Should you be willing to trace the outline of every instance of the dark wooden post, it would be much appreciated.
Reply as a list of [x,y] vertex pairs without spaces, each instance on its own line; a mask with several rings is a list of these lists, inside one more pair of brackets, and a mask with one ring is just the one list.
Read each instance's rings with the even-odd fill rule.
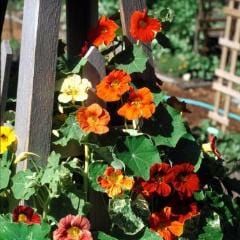
[[75,56],[79,55],[81,48],[87,37],[87,33],[91,27],[95,26],[97,22],[98,18],[98,0],[90,0],[86,1],[76,0],[66,0],[67,20],[67,44],[68,54],[71,56]]
[[[55,73],[57,54],[57,50],[59,27],[61,7],[61,0],[24,0],[24,11],[22,37],[21,46],[19,74],[17,97],[16,120],[16,130],[18,137],[18,153],[26,151],[33,152],[41,156],[42,162],[38,164],[45,164],[50,150],[50,145],[52,122],[53,105],[55,85]],[[18,165],[21,169],[26,168],[26,161]]]
[[0,3],[0,42],[1,40],[2,30],[3,28],[4,20],[7,6],[8,2],[8,0],[1,0]]
[[10,46],[9,41],[4,40],[1,44],[1,76],[0,80],[1,80],[0,85],[1,89],[0,94],[0,124],[3,124],[3,117],[6,105],[8,89],[9,82],[9,78],[12,60],[12,50]]

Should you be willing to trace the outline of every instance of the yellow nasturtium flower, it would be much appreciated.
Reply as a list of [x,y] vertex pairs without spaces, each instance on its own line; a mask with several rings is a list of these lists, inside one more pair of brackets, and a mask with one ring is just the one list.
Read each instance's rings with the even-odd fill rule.
[[81,101],[85,101],[88,97],[88,90],[93,87],[92,86],[91,82],[87,79],[85,78],[80,78],[82,77],[76,74],[73,74],[64,79],[63,80],[61,85],[59,89],[60,93],[58,97],[58,101],[62,103],[66,103],[71,102],[74,104],[76,102]]
[[3,152],[7,151],[8,147],[12,145],[16,140],[16,136],[14,131],[11,127],[5,126],[0,126],[0,154],[5,153]]

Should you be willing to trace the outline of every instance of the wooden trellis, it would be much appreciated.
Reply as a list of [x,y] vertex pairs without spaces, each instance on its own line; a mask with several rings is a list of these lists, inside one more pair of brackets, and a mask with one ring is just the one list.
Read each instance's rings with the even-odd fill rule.
[[[228,7],[225,8],[224,11],[226,15],[226,23],[224,37],[219,39],[219,43],[222,47],[222,52],[221,56],[219,69],[216,69],[215,73],[217,77],[217,81],[213,83],[213,89],[216,90],[215,102],[214,111],[209,112],[209,117],[215,122],[221,124],[222,129],[224,132],[229,124],[229,120],[228,116],[230,109],[231,103],[231,99],[234,98],[240,100],[240,92],[236,90],[236,86],[240,87],[240,76],[236,76],[236,69],[240,51],[240,0],[230,0]],[[219,111],[222,104],[223,108],[223,112]]]

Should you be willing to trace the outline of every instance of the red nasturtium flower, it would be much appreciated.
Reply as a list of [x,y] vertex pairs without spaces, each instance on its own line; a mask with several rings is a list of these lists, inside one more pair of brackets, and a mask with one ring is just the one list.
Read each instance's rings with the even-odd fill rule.
[[145,87],[142,88],[137,90],[131,89],[129,94],[129,98],[127,102],[117,111],[119,115],[124,117],[128,120],[135,120],[141,117],[147,119],[151,117],[155,111],[156,107],[153,101],[153,95],[149,89]]
[[88,36],[89,37],[89,41],[95,46],[97,47],[103,44],[108,45],[113,41],[116,35],[115,33],[116,31],[119,27],[114,21],[104,16],[103,16],[99,19],[97,27],[92,29],[91,29]]
[[13,221],[14,222],[30,224],[39,224],[41,223],[41,219],[39,215],[36,213],[34,211],[31,207],[26,206],[22,205],[19,205],[14,209],[12,217]]
[[98,177],[98,179],[97,180],[100,185],[105,191],[108,195],[109,197],[113,198],[120,195],[125,191],[123,190],[131,190],[133,186],[134,182],[133,178],[124,176],[121,170],[119,169],[114,169],[114,168],[110,166],[108,167],[107,167],[103,175],[103,176]]
[[150,179],[147,181],[143,181],[141,184],[143,190],[142,192],[144,196],[148,197],[155,193],[161,196],[165,197],[169,196],[171,192],[171,188],[168,181],[167,174],[169,170],[171,167],[169,164],[165,163],[161,163],[159,164],[155,164],[151,167],[150,172]]
[[108,112],[98,104],[95,103],[87,107],[81,107],[77,112],[77,120],[82,130],[88,133],[92,132],[98,134],[103,134],[108,132],[110,130],[107,126],[110,120],[110,116]]
[[53,233],[53,239],[56,240],[91,240],[93,239],[90,231],[90,224],[87,218],[83,216],[81,216],[67,215],[66,217],[62,218],[58,224],[57,228]]
[[149,17],[147,11],[145,10],[143,11],[136,11],[132,14],[130,22],[130,32],[132,36],[135,40],[139,40],[145,43],[150,43],[154,38],[157,31],[158,33],[161,29],[161,24],[158,19],[153,18]]
[[97,96],[107,102],[117,101],[120,100],[121,96],[130,89],[129,82],[130,84],[131,79],[130,75],[129,75],[125,72],[121,70],[114,70],[111,72],[104,78],[102,80],[96,87],[96,92]]
[[175,190],[177,190],[180,196],[183,197],[190,197],[192,196],[194,192],[198,191],[200,187],[199,184],[199,180],[198,176],[194,172],[194,167],[192,164],[188,163],[184,163],[173,166],[172,168],[169,172],[169,178]]
[[178,237],[181,236],[183,232],[183,223],[180,222],[176,220],[176,216],[173,215],[171,211],[171,207],[166,207],[159,213],[152,213],[150,217],[150,228],[154,231],[158,233],[164,240],[175,240],[177,236]]

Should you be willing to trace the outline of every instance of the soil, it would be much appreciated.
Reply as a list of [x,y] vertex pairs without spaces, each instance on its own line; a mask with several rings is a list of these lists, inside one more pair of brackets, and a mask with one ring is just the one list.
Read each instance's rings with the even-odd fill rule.
[[[209,87],[205,87],[190,89],[182,89],[175,84],[163,82],[162,88],[168,95],[173,96],[187,98],[198,100],[211,104],[214,104],[215,91]],[[193,113],[184,113],[184,117],[191,127],[199,126],[200,124],[203,120],[208,118],[208,110],[198,107],[190,105],[187,105],[188,109]],[[235,121],[230,119],[230,123],[228,128],[226,129],[231,132],[236,132],[240,133],[240,122]],[[231,112],[235,113],[240,115],[240,109],[235,106],[234,106],[232,107],[231,108]]]

